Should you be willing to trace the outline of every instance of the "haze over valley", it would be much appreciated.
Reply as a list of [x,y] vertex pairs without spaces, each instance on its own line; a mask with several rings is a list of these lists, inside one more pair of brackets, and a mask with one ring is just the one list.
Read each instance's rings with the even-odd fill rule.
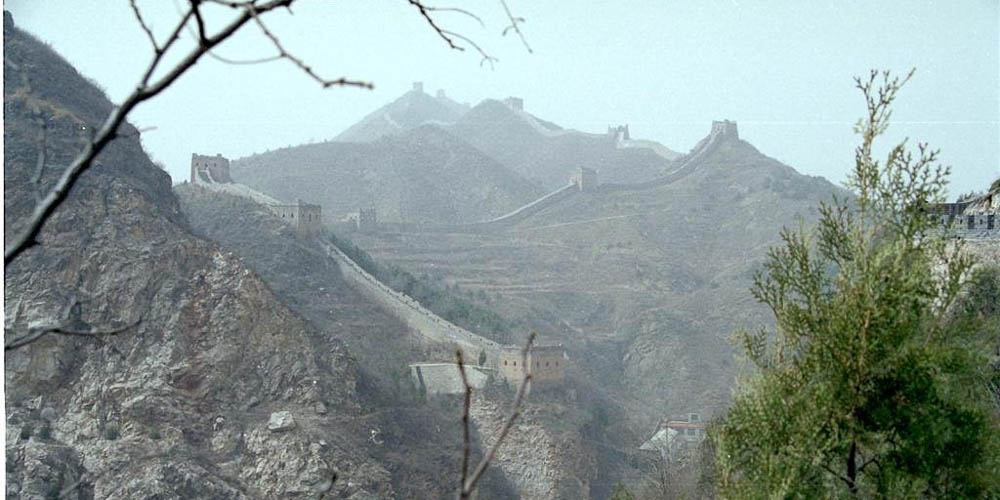
[[[419,1],[379,9],[364,5],[323,6],[253,1],[93,6],[90,15],[107,19],[67,36],[64,17],[78,6],[9,1],[4,14],[4,115],[6,492],[10,498],[437,498],[717,498],[770,495],[978,492],[1000,479],[982,472],[998,461],[991,437],[970,437],[968,471],[940,473],[940,485],[914,465],[897,476],[804,475],[740,490],[755,462],[730,463],[724,450],[771,412],[815,429],[802,395],[820,386],[833,400],[853,391],[822,370],[841,361],[837,349],[821,350],[823,363],[809,357],[828,325],[864,315],[833,316],[856,276],[845,271],[870,248],[888,252],[873,259],[908,296],[874,277],[856,307],[889,301],[888,310],[864,321],[862,340],[871,322],[959,332],[944,371],[969,362],[981,379],[1000,383],[1000,315],[994,306],[1000,279],[1000,111],[997,45],[997,6],[968,1],[964,14],[921,3],[899,14],[877,7],[852,30],[895,18],[903,25],[884,28],[885,47],[857,48],[836,32],[868,10],[849,1],[840,12],[790,3],[770,10],[737,2],[709,2],[704,6],[591,5],[578,12],[511,2],[437,10]],[[996,430],[1000,393],[987,383],[942,412],[943,426]],[[949,402],[957,390],[918,400],[890,369],[912,344],[863,352],[899,353],[861,387],[882,392],[871,401]],[[931,50],[914,41],[930,11],[944,27],[973,26]],[[358,31],[387,31],[363,64],[356,58],[369,34],[335,43],[332,33],[353,21]],[[849,454],[894,459],[897,447],[851,438]],[[166,48],[198,56],[158,93],[144,97],[186,59],[149,57]],[[896,410],[862,406],[849,429],[875,427]],[[871,74],[872,89],[893,91],[865,104],[868,66],[854,68],[851,57],[910,80]],[[889,174],[952,164],[950,188],[927,175]],[[745,403],[761,386],[799,380],[795,390]],[[247,24],[213,50],[213,37],[234,16]],[[873,106],[898,108],[885,138]],[[847,445],[831,444],[813,464],[841,461]],[[909,134],[914,157],[884,155]],[[280,62],[224,63],[222,59],[256,59],[264,47]],[[162,64],[136,86],[138,72],[110,68]],[[844,358],[852,373],[868,373],[856,349]],[[927,161],[916,142],[926,140],[943,152]],[[107,121],[124,104],[139,104],[120,123]],[[920,460],[963,465],[945,451]],[[759,37],[767,30],[790,37],[778,46]],[[928,289],[950,298],[939,312]],[[962,449],[951,441],[917,451]],[[797,468],[774,465],[769,479]],[[968,60],[948,59],[969,44]],[[951,429],[936,436],[980,436]],[[852,148],[878,136],[874,149]],[[885,176],[856,174],[885,167]]]

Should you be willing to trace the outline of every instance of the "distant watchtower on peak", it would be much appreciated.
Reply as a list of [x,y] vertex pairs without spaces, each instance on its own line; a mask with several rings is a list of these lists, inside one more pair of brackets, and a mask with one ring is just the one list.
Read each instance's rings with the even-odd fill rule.
[[230,161],[219,153],[214,156],[200,155],[193,153],[191,163],[191,175],[190,182],[194,184],[201,183],[233,183],[230,174]]
[[506,106],[513,110],[518,111],[523,111],[524,107],[524,103],[522,98],[518,97],[507,97],[503,102]]
[[422,93],[424,92],[423,83],[424,82],[413,82],[412,87],[412,91],[415,92]]
[[724,121],[713,121],[711,132],[711,136],[730,137],[734,139],[739,139],[737,125],[737,121],[722,120]]
[[625,141],[630,140],[629,125],[624,123],[624,125],[614,126],[608,126],[608,135],[615,139],[616,143],[625,140]]

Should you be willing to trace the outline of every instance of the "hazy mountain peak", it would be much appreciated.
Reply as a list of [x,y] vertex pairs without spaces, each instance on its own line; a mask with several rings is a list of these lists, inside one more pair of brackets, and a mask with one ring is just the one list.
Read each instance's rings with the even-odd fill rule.
[[335,137],[335,142],[371,142],[385,136],[395,136],[426,123],[455,123],[469,108],[449,98],[443,89],[438,90],[435,96],[424,93],[422,82],[415,82],[413,88],[390,103],[370,113],[357,123]]

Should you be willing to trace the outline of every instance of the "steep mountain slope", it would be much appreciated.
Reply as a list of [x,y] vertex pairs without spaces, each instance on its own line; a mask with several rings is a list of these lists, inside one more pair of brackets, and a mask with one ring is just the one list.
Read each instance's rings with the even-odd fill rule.
[[[581,166],[598,170],[603,182],[639,182],[655,178],[665,173],[670,161],[659,154],[655,148],[642,147],[653,143],[640,141],[630,147],[619,148],[614,134],[590,134],[564,129],[494,100],[485,100],[465,114],[454,124],[448,127],[451,132],[520,174],[551,191],[566,184],[572,172]],[[657,144],[664,151],[670,151]]]
[[565,340],[579,364],[626,409],[635,433],[668,414],[695,411],[710,412],[724,403],[735,368],[726,339],[735,328],[759,324],[766,319],[747,292],[753,272],[784,225],[793,226],[815,218],[814,205],[838,189],[823,179],[802,176],[739,139],[734,127],[731,133],[713,133],[689,155],[674,162],[684,168],[664,181],[635,185],[609,185],[572,197],[523,221],[508,231],[491,234],[370,234],[357,236],[356,242],[378,258],[393,261],[417,273],[435,269],[465,288],[497,295],[501,313],[535,324],[542,334]]
[[454,123],[468,110],[468,106],[460,104],[441,94],[433,97],[423,92],[422,84],[415,84],[415,88],[392,102],[370,113],[357,123],[332,139],[337,142],[372,142],[384,137],[391,137],[401,135],[421,125],[429,123]]
[[[446,347],[426,345],[415,341],[421,334],[409,332],[398,322],[347,287],[339,267],[319,251],[314,243],[294,241],[291,231],[259,205],[249,200],[187,184],[176,186],[184,211],[197,231],[244,257],[263,277],[280,298],[317,325],[348,342],[366,376],[360,383],[376,385],[379,407],[368,424],[380,431],[386,462],[391,464],[393,489],[403,497],[447,496],[447,486],[432,481],[444,470],[452,470],[447,452],[455,449],[458,441],[452,432],[441,433],[441,427],[453,429],[459,402],[454,400],[425,405],[408,381],[407,363],[418,361],[449,361],[454,354]],[[594,448],[586,439],[582,431],[594,417],[588,411],[593,397],[574,395],[588,392],[573,385],[566,392],[531,393],[519,423],[497,456],[497,460],[480,489],[480,496],[492,498],[586,498],[592,478],[597,474]],[[491,387],[487,393],[477,392],[472,407],[473,423],[485,444],[493,443],[499,432],[514,390]]]
[[[448,347],[427,345],[396,318],[349,286],[337,265],[313,242],[297,240],[292,229],[258,203],[232,194],[216,192],[191,184],[182,184],[175,187],[184,212],[196,233],[219,243],[224,249],[235,253],[257,272],[280,300],[321,330],[348,345],[359,366],[358,390],[371,403],[362,421],[382,445],[371,446],[377,459],[391,470],[392,489],[403,498],[435,498],[449,495],[451,484],[440,484],[436,479],[458,468],[454,452],[461,438],[450,425],[456,418],[459,405],[426,405],[409,380],[408,364],[417,361],[452,359],[453,354]],[[481,488],[483,493],[495,498],[511,497],[506,482],[498,469],[489,473]],[[440,432],[444,425],[450,432]]]
[[[258,498],[368,495],[393,496],[391,473],[372,456],[380,453],[367,438],[371,429],[358,366],[337,336],[316,328],[282,304],[260,277],[233,255],[189,233],[167,176],[143,154],[135,128],[125,125],[91,171],[87,172],[40,234],[40,244],[5,268],[6,342],[41,324],[56,324],[76,329],[111,328],[138,323],[115,336],[95,338],[52,335],[5,354],[8,496],[27,498],[121,498]],[[89,133],[111,110],[111,103],[52,50],[16,28],[6,12],[4,18],[4,126],[5,236],[21,228],[37,193],[54,183],[60,165],[67,165]],[[268,430],[269,418],[276,411],[290,411],[297,425],[281,433]],[[44,146],[47,165],[37,185],[33,180],[39,149]],[[47,131],[44,143],[39,139],[42,123]]]
[[395,138],[387,138],[371,143],[345,143],[331,142],[287,148],[234,161],[231,172],[235,180],[283,199],[299,198],[323,205],[326,221],[333,221],[360,208],[376,207],[379,220],[388,221],[456,223],[480,221],[504,214],[540,196],[543,192],[510,170],[435,125],[424,125]]

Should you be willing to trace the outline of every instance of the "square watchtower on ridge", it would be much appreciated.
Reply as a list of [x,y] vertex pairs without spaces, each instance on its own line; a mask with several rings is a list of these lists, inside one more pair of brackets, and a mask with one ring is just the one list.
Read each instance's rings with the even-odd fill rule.
[[295,228],[297,237],[304,237],[319,233],[322,229],[322,209],[321,205],[306,203],[297,199],[295,203],[284,205],[272,205],[271,209],[275,216],[281,218]]
[[215,156],[201,155],[193,153],[191,163],[191,173],[190,182],[195,184],[200,183],[233,183],[230,174],[230,160],[217,153]]
[[596,170],[585,167],[579,167],[571,176],[570,183],[575,184],[580,191],[589,191],[595,189],[598,185],[598,175]]

